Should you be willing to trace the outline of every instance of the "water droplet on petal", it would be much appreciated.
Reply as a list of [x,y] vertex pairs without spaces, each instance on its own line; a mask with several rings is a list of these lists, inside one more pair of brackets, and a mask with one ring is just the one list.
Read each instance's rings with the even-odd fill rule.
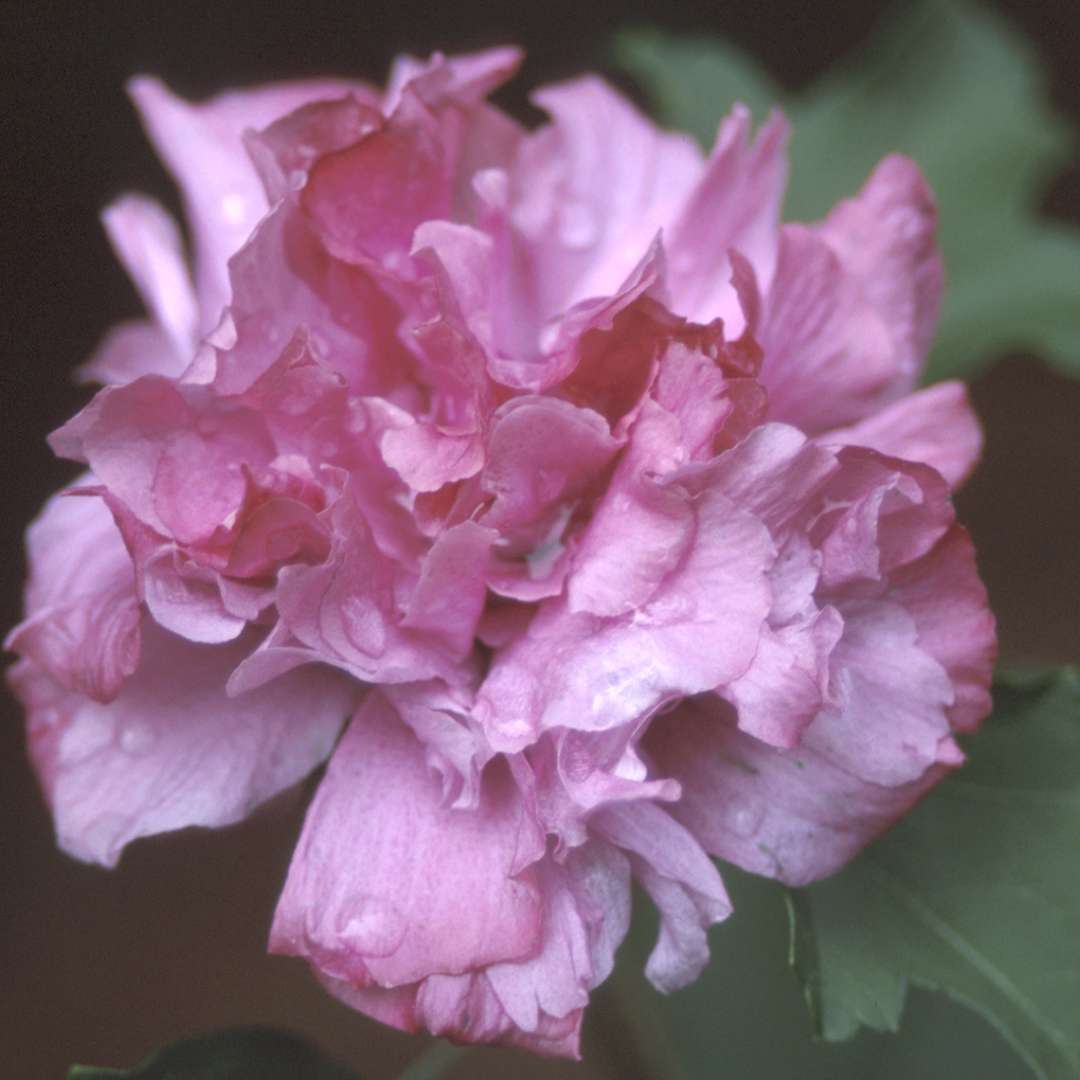
[[147,753],[152,747],[156,740],[154,733],[146,727],[127,727],[120,733],[120,744],[124,752],[133,755],[139,755]]
[[566,248],[577,251],[588,249],[596,243],[599,236],[599,229],[595,213],[591,208],[581,203],[568,203],[562,207],[559,215],[558,232],[560,241]]

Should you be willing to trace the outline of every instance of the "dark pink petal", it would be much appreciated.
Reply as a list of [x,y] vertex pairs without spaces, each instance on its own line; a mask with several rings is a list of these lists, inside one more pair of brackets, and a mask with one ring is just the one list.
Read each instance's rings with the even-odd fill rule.
[[368,133],[350,147],[323,155],[312,168],[301,196],[302,205],[315,223],[329,253],[347,262],[384,264],[393,269],[401,269],[411,247],[414,229],[423,221],[445,216],[450,207],[449,167],[438,121],[414,96],[406,93],[391,121]]
[[88,463],[113,496],[123,502],[142,523],[183,543],[206,540],[240,505],[246,485],[240,465],[261,466],[271,462],[276,452],[261,416],[214,397],[201,387],[181,387],[160,376],[147,376],[126,386],[106,388],[79,414],[50,438],[56,452]]
[[30,712],[30,751],[51,805],[60,846],[75,857],[113,867],[125,845],[136,838],[194,825],[219,826],[240,820],[258,805],[296,782],[327,757],[355,692],[345,679],[324,669],[308,669],[285,676],[268,689],[230,699],[225,694],[225,680],[251,643],[212,647],[191,644],[146,623],[140,665],[112,703],[103,705],[61,689],[31,662],[23,661],[12,672],[13,685]]
[[966,531],[954,524],[946,535],[925,558],[902,569],[892,577],[890,594],[913,619],[917,629],[919,646],[945,668],[952,682],[954,699],[947,711],[953,730],[973,731],[988,714],[991,706],[989,686],[997,649],[994,618],[989,608],[986,590],[978,576],[973,545]]
[[228,264],[233,303],[230,309],[232,336],[217,344],[210,381],[221,394],[241,394],[276,364],[301,327],[317,332],[319,360],[328,369],[343,376],[356,393],[390,393],[408,383],[414,363],[397,336],[403,314],[396,304],[374,281],[368,271],[329,256],[310,223],[292,199],[286,199],[266,216]]

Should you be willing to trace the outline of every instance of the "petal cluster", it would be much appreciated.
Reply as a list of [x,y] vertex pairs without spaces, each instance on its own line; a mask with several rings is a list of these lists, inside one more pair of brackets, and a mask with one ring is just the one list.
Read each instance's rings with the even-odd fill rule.
[[535,94],[548,120],[530,132],[485,100],[519,63],[516,50],[396,62],[386,89],[335,81],[281,85],[189,105],[149,78],[130,87],[149,134],[181,186],[193,249],[189,265],[177,226],[149,199],[126,195],[104,213],[110,239],[145,300],[149,318],[114,329],[83,370],[105,386],[51,441],[88,472],[31,526],[27,616],[7,641],[22,656],[10,678],[28,710],[30,748],[66,851],[111,866],[134,838],[190,825],[225,825],[327,762],[273,920],[271,949],[305,958],[334,995],[398,1028],[574,1056],[589,992],[607,976],[628,924],[632,880],[656,902],[662,925],[646,974],[663,991],[690,983],[708,960],[706,929],[732,911],[712,855],[794,885],[834,872],[964,758],[953,736],[976,728],[986,713],[995,633],[968,536],[956,522],[949,495],[978,459],[980,432],[960,384],[914,390],[934,327],[942,281],[932,196],[912,162],[891,156],[821,223],[781,225],[787,126],[776,114],[757,132],[737,105],[706,156],[685,136],[661,132],[601,79],[583,78]]

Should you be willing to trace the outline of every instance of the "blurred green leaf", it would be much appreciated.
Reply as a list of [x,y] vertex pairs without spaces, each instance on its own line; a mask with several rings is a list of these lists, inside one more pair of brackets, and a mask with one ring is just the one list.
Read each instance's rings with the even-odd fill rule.
[[660,995],[645,983],[642,970],[657,933],[657,912],[644,896],[638,898],[630,937],[620,952],[615,977],[604,984],[591,1008],[616,1012],[624,1019],[607,1034],[625,1044],[632,1064],[614,1076],[637,1075],[654,1080],[763,1080],[771,1078],[810,1080],[952,1080],[976,1076],[980,1080],[1022,1080],[1028,1070],[1002,1037],[980,1016],[938,994],[917,991],[911,995],[900,1036],[867,1030],[842,1043],[816,1040],[799,984],[789,965],[785,891],[777,883],[722,865],[721,870],[734,904],[734,915],[709,931],[712,960],[695,984],[669,996]]
[[359,1076],[330,1060],[306,1040],[287,1032],[266,1028],[251,1027],[225,1030],[200,1036],[170,1045],[131,1070],[76,1066],[69,1071],[68,1080],[299,1080],[360,1080]]
[[828,1039],[846,1039],[862,1025],[881,1030],[897,1030],[908,984],[943,990],[992,1019],[1043,1080],[1062,1080],[1080,1075],[1080,823],[1080,676],[1074,669],[1011,678],[996,687],[994,716],[971,742],[969,762],[848,868],[828,880],[792,894],[794,959],[820,1033]]
[[1038,56],[1021,34],[991,12],[960,0],[920,0],[900,6],[867,46],[800,94],[784,93],[757,64],[730,44],[648,30],[625,31],[616,38],[616,60],[645,84],[665,122],[691,130],[709,146],[718,121],[736,99],[744,101],[759,120],[773,103],[783,108],[792,121],[792,168],[786,215],[804,221],[822,216],[833,203],[857,190],[875,163],[891,150],[907,153],[921,165],[937,195],[941,212],[940,237],[946,260],[948,286],[937,341],[928,366],[927,380],[969,375],[1007,348],[1025,348],[1045,355],[1069,373],[1080,375],[1080,228],[1037,217],[1035,210],[1049,182],[1071,158],[1074,132],[1050,110],[1046,81]]

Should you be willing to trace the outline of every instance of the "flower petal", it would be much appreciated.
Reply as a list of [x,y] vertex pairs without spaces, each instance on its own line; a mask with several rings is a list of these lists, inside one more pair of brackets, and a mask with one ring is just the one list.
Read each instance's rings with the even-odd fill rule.
[[428,769],[423,748],[384,696],[373,690],[362,705],[339,744],[309,812],[274,919],[271,951],[306,957],[326,974],[359,985],[402,986],[435,974],[459,975],[489,964],[531,956],[538,946],[542,919],[541,897],[533,870],[511,875],[523,837],[522,809],[506,767],[496,765],[486,777],[478,809],[456,810],[442,805],[441,786]]
[[31,662],[23,661],[11,672],[12,683],[28,709],[30,751],[52,809],[59,843],[70,855],[114,867],[124,846],[136,838],[194,825],[219,826],[240,820],[261,803],[301,779],[329,754],[355,690],[335,672],[311,668],[284,676],[269,688],[231,699],[224,693],[227,676],[250,647],[250,641],[215,647],[191,644],[146,622],[139,667],[110,704],[101,704],[62,690]]

